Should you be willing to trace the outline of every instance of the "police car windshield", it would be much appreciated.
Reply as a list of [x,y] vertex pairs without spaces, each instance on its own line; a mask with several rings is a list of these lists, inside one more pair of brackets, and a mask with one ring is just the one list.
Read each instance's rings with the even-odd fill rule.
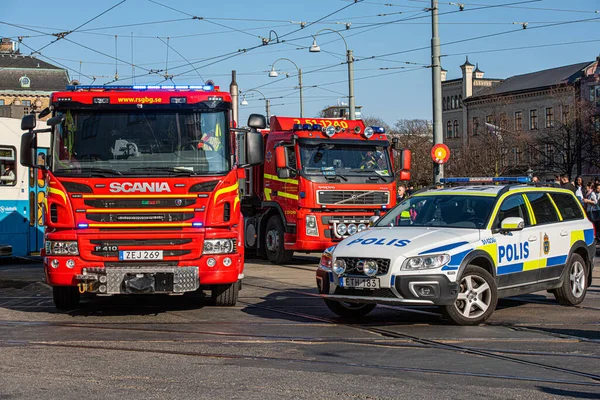
[[454,228],[484,229],[486,225],[496,197],[460,195],[450,194],[432,194],[430,195],[421,195],[409,198],[390,211],[375,224],[379,227],[388,226],[404,226]]
[[65,120],[54,128],[52,168],[57,175],[91,175],[101,177],[110,177],[116,175],[147,175],[166,176],[187,174],[192,175],[207,175],[224,173],[230,170],[228,117],[225,111],[211,112],[135,110],[122,111],[108,110],[71,110],[57,113]]
[[316,144],[310,143],[300,143],[300,149],[301,165],[305,174],[310,175],[333,175],[337,174],[346,175],[355,175],[367,173],[376,174],[382,176],[392,176],[389,160],[389,156],[384,147],[372,144],[360,143],[355,144],[339,143],[330,140],[326,142]]

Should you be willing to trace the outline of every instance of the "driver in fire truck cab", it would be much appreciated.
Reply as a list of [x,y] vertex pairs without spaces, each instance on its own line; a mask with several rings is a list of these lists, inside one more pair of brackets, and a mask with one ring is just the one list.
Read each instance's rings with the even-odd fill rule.
[[200,150],[219,151],[222,145],[221,141],[222,137],[219,124],[214,121],[210,121],[209,116],[204,116],[200,124],[198,121],[198,114],[192,114],[185,117],[185,131],[188,138],[188,143],[192,150]]

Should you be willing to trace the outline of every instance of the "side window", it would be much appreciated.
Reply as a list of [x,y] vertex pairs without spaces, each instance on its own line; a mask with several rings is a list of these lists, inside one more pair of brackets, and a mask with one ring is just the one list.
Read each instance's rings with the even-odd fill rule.
[[0,186],[16,186],[16,148],[11,146],[0,146],[0,164],[1,168],[0,175]]
[[499,228],[502,220],[509,217],[518,217],[523,219],[526,227],[531,225],[530,219],[525,202],[521,194],[516,194],[509,197],[503,201],[498,212],[497,217],[494,223],[494,228]]
[[531,204],[536,221],[537,224],[543,224],[554,223],[559,222],[559,218],[555,208],[551,201],[547,193],[534,192],[536,193],[527,193],[526,195],[528,199]]
[[297,167],[295,150],[294,147],[286,147],[287,160],[287,164],[289,168],[296,169]]
[[551,196],[558,208],[564,220],[575,220],[584,218],[583,214],[577,200],[573,195],[564,193],[551,193]]

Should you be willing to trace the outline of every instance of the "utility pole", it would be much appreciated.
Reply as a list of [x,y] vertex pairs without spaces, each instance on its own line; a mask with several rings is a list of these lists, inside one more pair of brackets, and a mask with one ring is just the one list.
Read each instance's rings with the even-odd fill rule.
[[[303,94],[302,89],[303,91],[302,84],[302,72],[301,68],[298,68],[298,80],[299,84],[300,104],[300,118],[303,118],[304,113],[303,112]],[[267,114],[269,114],[269,111],[267,111]]]
[[[443,143],[442,116],[442,104],[441,81],[441,63],[440,54],[441,50],[438,29],[438,0],[431,0],[432,26],[431,53],[432,77],[432,94],[433,116],[433,139],[434,145]],[[443,169],[443,165],[434,163],[434,183],[439,182],[444,176]]]
[[348,75],[349,85],[349,120],[356,120],[355,106],[354,85],[354,71],[353,64],[354,60],[353,55],[353,50],[347,50]]
[[266,111],[267,125],[270,125],[270,101],[269,99],[265,99],[266,103]]
[[232,80],[230,86],[230,92],[232,100],[232,110],[233,118],[236,127],[239,127],[239,118],[238,95],[238,86],[236,80],[236,71],[232,69]]

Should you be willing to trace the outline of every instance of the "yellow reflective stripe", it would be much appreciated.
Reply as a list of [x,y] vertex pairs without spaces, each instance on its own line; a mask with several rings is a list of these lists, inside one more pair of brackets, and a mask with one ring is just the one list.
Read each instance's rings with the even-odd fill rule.
[[504,223],[505,228],[510,229],[516,229],[518,228],[518,224],[510,224],[506,223],[505,225]]
[[545,268],[547,265],[547,258],[541,258],[539,261],[539,268]]
[[578,241],[582,241],[585,242],[584,231],[582,230],[573,230],[575,231],[571,231],[570,245],[573,246],[574,243]]
[[552,197],[548,193],[547,196],[551,201],[559,217],[559,220],[562,221],[563,219],[562,215],[560,211]]
[[92,199],[120,198],[136,199],[153,198],[198,198],[197,194],[149,194],[145,195],[137,194],[119,195],[109,194],[110,195],[83,194],[81,198]]
[[265,197],[267,201],[271,201],[271,195],[272,189],[266,188],[264,188]]
[[115,228],[128,227],[126,228],[133,227],[192,227],[192,223],[91,223],[87,226],[90,228]]
[[175,213],[182,212],[180,213],[187,212],[195,212],[195,208],[119,208],[115,209],[114,207],[110,209],[87,209],[86,212],[89,213],[113,213],[117,212],[124,213],[137,213],[160,212],[166,212]]
[[540,264],[539,261],[540,260],[533,260],[529,261],[525,261],[523,264],[523,271],[527,271],[531,270],[538,269]]
[[531,223],[531,225],[536,225],[537,223],[537,221],[530,202],[526,195],[523,193],[522,195],[526,204],[528,211],[530,215]]
[[218,197],[223,194],[237,190],[239,188],[239,184],[237,181],[235,184],[228,187],[223,188],[218,190],[215,195],[214,198],[214,204],[216,204]]
[[475,196],[492,197],[496,197],[498,193],[484,193],[476,191],[458,191],[454,192],[425,192],[417,194],[416,194],[412,197],[418,197],[434,195],[466,195]]
[[293,179],[289,179],[285,178],[286,179],[279,178],[276,176],[264,173],[264,179],[268,179],[280,182],[293,184],[298,185],[298,180]]
[[298,195],[291,194],[279,191],[277,191],[277,195],[283,197],[295,200],[298,200]]
[[240,202],[240,200],[239,196],[236,196],[235,200],[234,201],[234,208],[233,206],[234,212],[236,208],[238,203]]
[[49,186],[48,191],[49,193],[53,193],[61,197],[66,205],[67,202],[66,195],[64,191],[54,188],[50,187]]

